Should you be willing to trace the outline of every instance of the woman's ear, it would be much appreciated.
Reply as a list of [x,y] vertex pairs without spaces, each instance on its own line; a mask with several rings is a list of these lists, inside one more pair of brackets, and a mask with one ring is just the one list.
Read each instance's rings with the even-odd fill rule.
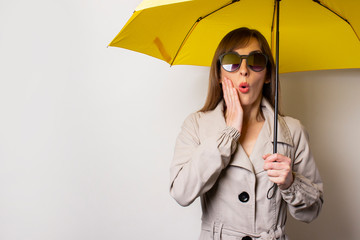
[[264,85],[265,84],[269,84],[271,82],[270,78],[269,78],[265,79]]

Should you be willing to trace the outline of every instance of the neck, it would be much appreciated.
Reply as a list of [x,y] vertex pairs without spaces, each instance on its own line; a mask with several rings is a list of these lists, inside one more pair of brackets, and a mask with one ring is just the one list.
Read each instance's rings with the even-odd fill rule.
[[261,98],[259,98],[255,103],[249,106],[243,106],[243,114],[244,112],[243,119],[243,124],[246,125],[250,125],[253,123],[260,122],[264,120],[264,117],[263,117],[261,112],[260,109]]

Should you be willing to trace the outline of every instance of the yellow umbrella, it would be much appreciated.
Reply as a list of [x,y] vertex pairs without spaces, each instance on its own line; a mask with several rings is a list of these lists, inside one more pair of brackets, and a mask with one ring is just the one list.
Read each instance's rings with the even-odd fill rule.
[[[273,28],[276,24],[274,11],[277,0],[213,0],[145,0],[136,9],[132,16],[120,32],[109,45],[128,49],[143,53],[163,60],[172,65],[192,65],[209,66],[216,48],[221,39],[231,30],[242,26],[258,29],[267,39],[275,49],[274,33]],[[360,68],[360,0],[324,0],[320,1],[304,0],[283,0],[280,4],[280,65],[278,70],[282,73],[287,72],[351,68]]]

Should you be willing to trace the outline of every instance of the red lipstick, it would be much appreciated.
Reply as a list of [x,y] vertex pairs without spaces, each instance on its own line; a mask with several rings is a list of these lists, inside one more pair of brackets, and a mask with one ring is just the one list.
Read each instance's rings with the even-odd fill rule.
[[243,82],[239,84],[239,91],[242,93],[247,93],[249,90],[249,84],[245,82]]

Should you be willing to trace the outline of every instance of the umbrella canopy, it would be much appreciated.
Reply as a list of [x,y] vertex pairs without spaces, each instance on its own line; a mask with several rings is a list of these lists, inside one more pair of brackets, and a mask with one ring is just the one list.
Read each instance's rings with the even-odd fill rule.
[[[191,65],[210,66],[213,55],[218,44],[225,35],[232,30],[239,27],[255,28],[263,34],[275,50],[275,0],[213,0],[181,0],[147,0],[140,4],[126,24],[120,32],[109,45],[137,51],[163,60],[172,65]],[[360,11],[360,1],[348,0],[325,0],[321,1],[305,0],[282,0],[280,4],[280,65],[278,70],[282,73],[287,72],[351,68],[360,68]]]

